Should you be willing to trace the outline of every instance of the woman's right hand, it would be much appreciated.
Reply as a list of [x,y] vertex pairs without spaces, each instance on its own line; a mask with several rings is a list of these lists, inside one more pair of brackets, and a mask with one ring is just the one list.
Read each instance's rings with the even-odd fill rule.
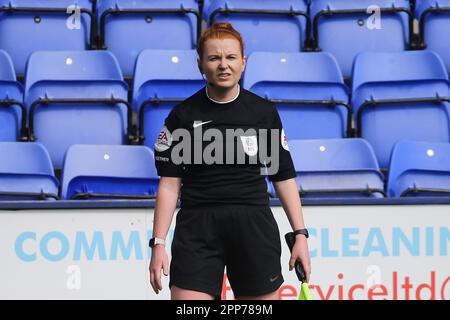
[[152,248],[152,253],[151,260],[149,265],[150,277],[150,284],[157,295],[162,289],[161,275],[161,271],[163,271],[164,275],[168,277],[169,262],[165,247],[165,246],[161,245],[157,245]]

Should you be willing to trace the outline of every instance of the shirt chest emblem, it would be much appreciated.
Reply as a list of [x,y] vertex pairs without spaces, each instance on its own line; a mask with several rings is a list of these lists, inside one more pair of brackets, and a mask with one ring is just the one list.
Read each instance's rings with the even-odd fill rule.
[[258,151],[258,147],[257,138],[256,136],[240,136],[244,152],[249,156],[254,156],[256,155]]

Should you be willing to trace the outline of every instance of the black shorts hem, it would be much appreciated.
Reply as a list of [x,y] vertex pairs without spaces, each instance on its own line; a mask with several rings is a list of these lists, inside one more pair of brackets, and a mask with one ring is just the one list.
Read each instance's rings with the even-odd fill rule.
[[213,296],[217,299],[221,297],[221,294],[222,288],[213,288],[209,285],[202,282],[194,279],[187,280],[173,279],[175,280],[170,280],[169,287],[170,289],[173,284],[177,287],[182,289],[195,291],[204,293],[209,294]]
[[247,289],[248,288],[240,289],[233,289],[234,295],[238,298],[243,296],[248,297],[258,296],[268,294],[275,291],[279,289],[284,282],[284,281],[283,277],[276,282],[275,282],[270,286],[263,287],[251,290]]

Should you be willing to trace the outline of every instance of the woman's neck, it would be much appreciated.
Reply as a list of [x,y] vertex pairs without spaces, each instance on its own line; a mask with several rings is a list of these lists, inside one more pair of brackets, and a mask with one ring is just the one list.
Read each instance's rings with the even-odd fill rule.
[[240,92],[240,88],[239,84],[230,89],[228,88],[222,90],[212,86],[208,84],[206,87],[206,94],[209,99],[216,103],[220,103],[222,104],[231,102],[235,100],[238,96]]

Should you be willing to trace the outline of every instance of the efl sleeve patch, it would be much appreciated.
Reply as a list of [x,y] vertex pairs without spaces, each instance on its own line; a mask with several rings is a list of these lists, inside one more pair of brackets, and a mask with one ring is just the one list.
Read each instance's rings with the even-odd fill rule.
[[172,144],[172,136],[170,132],[166,126],[164,126],[159,134],[154,146],[156,151],[161,152],[168,150]]
[[287,137],[285,134],[284,128],[282,128],[281,135],[281,144],[283,148],[287,151],[290,151],[289,148],[288,144]]

